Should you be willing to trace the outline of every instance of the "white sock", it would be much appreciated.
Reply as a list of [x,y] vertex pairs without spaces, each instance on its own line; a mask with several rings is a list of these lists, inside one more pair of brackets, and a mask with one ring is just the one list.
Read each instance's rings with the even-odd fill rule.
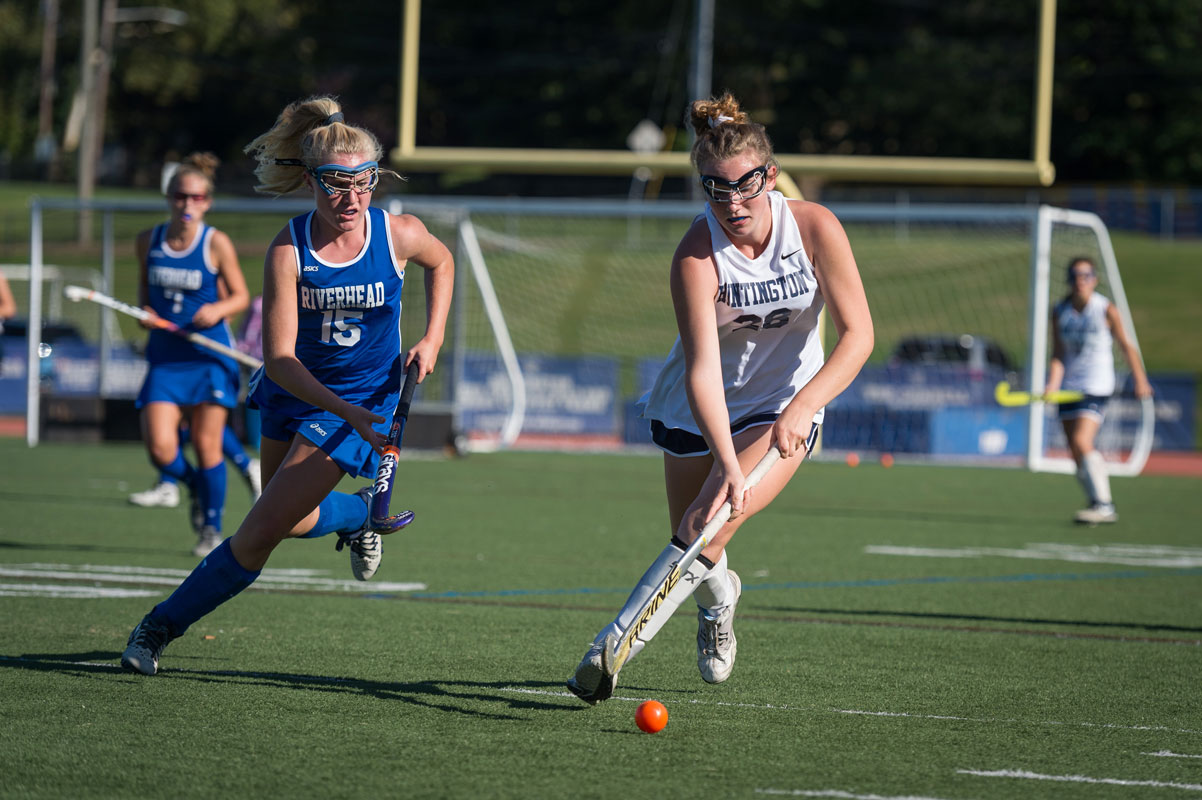
[[1092,505],[1096,502],[1092,482],[1084,462],[1078,464],[1076,472],[1076,477],[1083,490],[1086,497],[1087,504]]
[[735,598],[734,588],[727,569],[727,556],[724,549],[719,559],[713,568],[707,571],[695,592],[694,597],[699,608],[715,617],[724,608],[734,602]]
[[[682,549],[670,544],[662,552],[639,580],[616,618],[600,632],[594,641],[601,642],[610,632],[619,637],[634,620],[635,616],[649,597],[660,589],[665,578],[683,553]],[[692,593],[705,574],[707,568],[699,561],[695,560],[688,570],[683,573],[675,586],[653,613],[632,644],[629,659],[634,658],[662,627],[676,610]]]
[[1092,450],[1084,456],[1084,464],[1092,489],[1092,499],[1097,503],[1109,505],[1112,501],[1109,479],[1109,475],[1105,460],[1102,454],[1096,450]]

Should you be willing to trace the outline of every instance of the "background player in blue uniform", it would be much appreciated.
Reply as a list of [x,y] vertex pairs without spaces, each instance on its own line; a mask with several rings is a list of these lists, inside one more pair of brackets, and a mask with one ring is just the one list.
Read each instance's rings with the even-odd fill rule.
[[[142,323],[151,329],[146,354],[150,367],[136,402],[142,413],[143,436],[152,462],[162,472],[189,486],[193,496],[192,523],[198,538],[193,553],[204,556],[220,542],[226,489],[223,438],[230,409],[238,405],[239,369],[234,361],[156,327],[156,319]],[[250,296],[230,237],[203,222],[212,204],[213,178],[218,161],[211,153],[194,153],[184,159],[167,186],[170,220],[138,235],[136,242],[137,256],[141,268],[140,302],[158,318],[231,346],[233,340],[227,320],[247,308]],[[188,463],[180,446],[179,427],[186,413],[198,464]]]
[[[416,361],[421,380],[433,370],[443,341],[453,285],[452,254],[414,216],[393,216],[370,206],[383,150],[371,132],[345,124],[339,105],[332,98],[318,97],[290,104],[272,129],[247,146],[258,160],[259,191],[280,195],[304,187],[314,196],[315,211],[291,220],[268,249],[264,279],[264,369],[253,378],[251,396],[262,416],[261,458],[264,492],[235,534],[211,552],[169,598],[155,607],[132,632],[121,662],[125,668],[153,676],[163,647],[197,620],[250,585],[283,539],[339,533],[339,545],[350,543],[352,568],[359,579],[371,577],[380,561],[380,538],[368,528],[370,486],[352,494],[333,491],[345,475],[373,477],[406,368]],[[400,339],[400,291],[408,262],[424,268],[427,314],[426,335],[403,352]]]

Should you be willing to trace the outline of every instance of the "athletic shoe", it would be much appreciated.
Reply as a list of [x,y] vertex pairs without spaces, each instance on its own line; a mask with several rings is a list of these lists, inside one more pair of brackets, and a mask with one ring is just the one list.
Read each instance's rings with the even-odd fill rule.
[[200,557],[206,556],[213,550],[220,545],[224,537],[212,525],[204,525],[198,535],[198,540],[192,551],[193,555]]
[[593,643],[576,669],[573,675],[566,683],[568,689],[579,698],[590,705],[594,705],[611,697],[616,686],[617,675],[607,676],[602,668],[602,652],[605,646],[603,641]]
[[149,489],[129,495],[128,499],[130,503],[142,507],[158,507],[173,508],[178,506],[180,502],[180,493],[177,484],[161,480]]
[[121,657],[121,665],[126,670],[152,676],[157,673],[159,659],[165,646],[174,638],[168,627],[147,614],[131,633],[126,648]]
[[727,570],[734,588],[735,599],[716,616],[712,616],[704,610],[699,610],[697,642],[698,665],[702,678],[709,683],[721,683],[729,677],[736,657],[737,643],[733,628],[733,621],[738,601],[741,595],[741,580],[733,570]]
[[247,483],[252,495],[252,505],[257,502],[262,493],[260,460],[251,458],[243,475]]
[[375,486],[366,486],[355,493],[362,498],[367,506],[368,512],[363,526],[357,531],[347,534],[340,533],[336,550],[341,551],[345,545],[349,545],[352,572],[356,580],[367,581],[375,574],[382,560],[382,543],[380,534],[373,531],[370,526],[370,508]]
[[1117,522],[1118,517],[1115,508],[1113,504],[1108,504],[1096,503],[1087,508],[1081,510],[1076,513],[1073,520],[1077,523],[1095,525],[1100,524]]

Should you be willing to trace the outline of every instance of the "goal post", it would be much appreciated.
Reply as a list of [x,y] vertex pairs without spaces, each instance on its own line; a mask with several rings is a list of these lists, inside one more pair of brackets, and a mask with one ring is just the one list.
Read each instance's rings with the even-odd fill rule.
[[[1116,307],[1128,337],[1136,351],[1140,351],[1133,319],[1123,286],[1116,255],[1105,224],[1095,213],[1042,206],[1038,210],[1032,274],[1032,303],[1031,392],[1041,395],[1045,387],[1051,337],[1050,311],[1057,299],[1051,294],[1055,274],[1063,275],[1069,260],[1081,256],[1091,257],[1097,266],[1099,280],[1097,291],[1111,300]],[[1124,397],[1120,394],[1112,401],[1098,438],[1099,449],[1106,453],[1109,474],[1125,476],[1139,475],[1146,463],[1154,441],[1155,409],[1153,398]],[[1029,413],[1028,462],[1031,470],[1064,473],[1075,473],[1076,466],[1072,459],[1062,455],[1067,446],[1055,425],[1055,418],[1046,411],[1042,403],[1032,403]],[[1121,373],[1118,388],[1122,389]]]

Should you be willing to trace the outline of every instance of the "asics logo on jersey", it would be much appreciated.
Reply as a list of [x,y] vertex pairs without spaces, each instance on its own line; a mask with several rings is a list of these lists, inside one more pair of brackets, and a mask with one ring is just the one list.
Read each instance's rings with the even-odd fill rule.
[[303,272],[320,272],[320,267],[312,265],[307,265],[303,267]]
[[311,423],[309,427],[314,431],[320,435],[324,437],[328,435],[326,431],[317,423]]

